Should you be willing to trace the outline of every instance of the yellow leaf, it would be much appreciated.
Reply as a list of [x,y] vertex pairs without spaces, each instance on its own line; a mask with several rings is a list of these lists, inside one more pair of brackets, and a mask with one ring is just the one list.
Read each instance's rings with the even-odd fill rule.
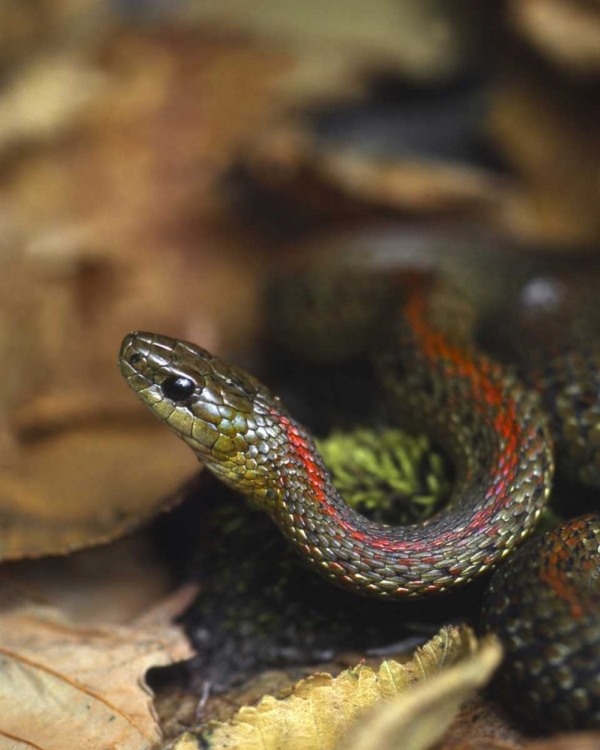
[[398,750],[426,750],[441,738],[462,704],[474,691],[487,683],[501,659],[501,647],[495,638],[485,639],[478,651],[419,685],[413,690],[398,696],[377,708],[368,718],[356,725],[348,736],[343,739],[343,746],[338,744],[338,750]]
[[[335,679],[327,674],[316,674],[297,684],[292,695],[282,701],[266,695],[255,707],[243,707],[229,724],[214,724],[203,738],[211,750],[309,750],[333,750],[346,737],[350,727],[370,710],[404,692],[408,696],[415,685],[431,680],[450,665],[476,652],[477,644],[472,631],[468,627],[444,628],[427,644],[418,650],[410,663],[403,665],[391,660],[384,661],[377,671],[363,664],[343,672]],[[193,746],[193,740],[188,733],[175,742],[172,750],[182,750]]]

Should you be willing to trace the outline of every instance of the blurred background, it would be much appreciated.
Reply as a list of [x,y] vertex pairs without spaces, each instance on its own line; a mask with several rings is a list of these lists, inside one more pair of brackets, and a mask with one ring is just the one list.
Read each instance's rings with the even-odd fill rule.
[[471,0],[303,0],[253,0],[0,0],[0,551],[4,560],[62,551],[116,536],[155,512],[197,465],[190,451],[147,415],[122,382],[115,365],[120,340],[130,330],[148,329],[188,339],[252,367],[262,324],[262,293],[267,275],[329,248],[356,245],[415,255],[476,236],[480,243],[529,247],[551,253],[595,248],[600,237],[600,98],[600,4],[592,0],[507,0],[490,4]]

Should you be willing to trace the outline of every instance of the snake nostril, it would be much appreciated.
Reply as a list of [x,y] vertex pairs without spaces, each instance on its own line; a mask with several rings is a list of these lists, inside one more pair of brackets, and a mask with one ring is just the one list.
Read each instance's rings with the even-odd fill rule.
[[131,355],[128,360],[130,365],[134,366],[141,363],[143,358],[142,359],[142,355],[136,352]]

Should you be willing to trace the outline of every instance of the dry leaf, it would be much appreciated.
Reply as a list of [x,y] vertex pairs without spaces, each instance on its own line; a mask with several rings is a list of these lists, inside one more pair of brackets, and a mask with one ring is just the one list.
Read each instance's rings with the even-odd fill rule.
[[515,66],[514,72],[493,94],[493,105],[490,115],[489,126],[492,138],[511,164],[517,177],[514,189],[506,193],[507,202],[501,228],[517,238],[557,248],[596,243],[600,237],[600,219],[597,208],[600,197],[600,132],[598,128],[598,100],[585,91],[570,87],[531,69],[525,71]]
[[366,149],[363,153],[358,149],[319,142],[314,133],[302,123],[286,120],[272,125],[259,135],[247,149],[246,162],[258,180],[273,189],[285,190],[298,201],[326,214],[347,219],[365,214],[371,217],[392,212],[428,213],[459,211],[471,211],[477,214],[501,204],[504,199],[504,181],[482,167],[431,155],[415,153],[404,157],[380,155],[376,157]]
[[399,210],[436,212],[460,208],[475,208],[492,204],[499,199],[501,184],[490,172],[463,164],[447,164],[424,160],[386,161],[374,161],[358,155],[341,153],[332,153],[321,160],[320,169],[324,177],[348,194],[383,207]]
[[[182,633],[171,624],[197,594],[197,586],[189,584],[169,593],[169,575],[164,563],[157,558],[155,548],[147,536],[136,534],[102,547],[87,550],[65,557],[3,565],[0,569],[0,642],[8,652],[1,657],[10,670],[17,671],[16,692],[9,695],[0,675],[0,702],[3,708],[0,720],[0,750],[4,750],[2,731],[18,723],[23,738],[35,729],[28,711],[42,711],[45,719],[63,728],[57,736],[58,747],[102,747],[94,731],[102,728],[104,706],[115,708],[107,731],[122,731],[135,747],[148,745],[146,737],[158,737],[157,721],[144,680],[145,669],[190,656]],[[67,738],[75,736],[82,700],[87,701],[84,716],[93,711],[95,723],[90,721],[77,744]],[[20,691],[21,680],[35,679],[40,691],[24,707],[20,699],[28,695],[27,685]],[[72,706],[62,709],[51,702],[68,696]],[[46,747],[53,746],[39,728],[38,735]]]
[[[363,664],[334,678],[326,674],[316,674],[298,684],[289,698],[280,701],[267,695],[254,707],[243,707],[230,723],[216,725],[204,738],[211,750],[229,749],[252,750],[326,750],[334,747],[347,732],[350,724],[377,704],[413,687],[475,651],[477,642],[469,628],[444,628],[434,639],[417,651],[412,661],[405,666],[393,661],[385,661],[377,671]],[[173,750],[180,750],[191,740],[189,735],[185,735],[173,745]]]
[[154,716],[150,693],[143,680],[148,668],[189,657],[190,651],[181,632],[177,628],[159,624],[136,627],[83,626],[70,621],[55,609],[30,606],[0,615],[0,750],[11,747],[16,742],[49,750],[66,750],[75,746],[81,750],[109,747],[121,750],[143,750],[158,740],[160,732]]
[[39,3],[31,0],[0,0],[0,63],[3,67],[28,53],[34,52],[46,30],[47,22],[46,14],[37,12]]
[[107,540],[132,529],[173,502],[174,488],[197,472],[197,464],[187,452],[178,450],[177,441],[170,441],[158,424],[149,423],[140,429],[101,427],[60,432],[31,443],[26,450],[21,449],[17,463],[0,473],[0,498],[4,527],[0,541],[0,559],[14,559],[68,551]]
[[173,745],[169,745],[169,750],[203,750],[203,749],[198,736],[190,732],[185,732]]
[[[6,610],[7,605],[40,604],[53,607],[77,623],[129,624],[141,616],[145,618],[152,614],[157,606],[163,607],[172,599],[172,575],[163,559],[157,554],[156,543],[150,534],[135,533],[104,545],[76,552],[70,555],[52,557],[41,560],[25,560],[0,567],[0,608]],[[165,624],[185,608],[185,593],[179,588],[176,593],[178,598],[184,595],[184,600],[170,618],[162,618]]]
[[441,738],[458,711],[462,702],[487,683],[500,662],[502,653],[499,642],[495,639],[483,640],[480,649],[454,666],[444,670],[407,693],[397,697],[381,706],[371,715],[358,724],[338,746],[338,750],[396,750],[400,747],[404,750],[426,750]]
[[200,3],[186,4],[183,13],[184,19],[199,21],[216,29],[236,29],[258,35],[292,49],[299,56],[308,59],[316,56],[321,65],[320,74],[312,79],[313,87],[320,87],[319,78],[328,78],[327,59],[343,60],[346,67],[355,70],[379,68],[396,71],[421,81],[443,80],[462,66],[470,41],[460,11],[450,7],[442,0],[422,0],[418,3],[394,0],[372,0],[366,14],[361,4],[350,4],[342,0],[329,0],[326,6],[316,0],[307,0],[300,4],[291,0],[280,0],[276,3],[266,0],[254,0],[251,6],[241,0],[204,0]]
[[600,70],[600,5],[580,0],[511,0],[508,7],[514,23],[523,34],[545,54],[574,72],[598,74]]
[[[57,59],[20,89],[0,99],[0,133],[21,146],[6,164],[1,186],[0,357],[12,365],[0,388],[0,509],[3,520],[0,559],[56,553],[99,542],[121,534],[155,513],[198,466],[183,444],[166,435],[130,394],[115,365],[121,337],[133,329],[155,330],[191,339],[221,353],[252,340],[257,320],[257,298],[264,258],[239,224],[225,213],[219,185],[244,139],[280,105],[273,85],[286,67],[286,54],[262,50],[247,42],[182,31],[113,34],[79,71]],[[71,108],[61,93],[69,81],[69,96],[78,96],[73,76],[89,74],[103,85]],[[33,150],[26,143],[42,132],[46,140]],[[26,116],[14,121],[16,101]],[[42,113],[44,100],[50,99],[52,112]]]
[[76,120],[99,94],[106,83],[98,70],[74,56],[70,55],[38,60],[20,72],[18,77],[0,98],[0,157],[20,143],[45,141],[59,137],[76,124]]

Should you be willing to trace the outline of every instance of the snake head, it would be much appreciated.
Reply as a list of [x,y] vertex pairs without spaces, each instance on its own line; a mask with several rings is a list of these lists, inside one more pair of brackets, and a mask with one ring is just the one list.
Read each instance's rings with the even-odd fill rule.
[[248,465],[266,427],[271,418],[272,404],[278,401],[262,384],[239,368],[225,363],[205,350],[191,343],[152,333],[136,332],[124,337],[119,356],[119,367],[126,381],[140,399],[153,413],[194,450],[200,461],[231,485],[247,492],[250,488],[241,486],[253,477]]

